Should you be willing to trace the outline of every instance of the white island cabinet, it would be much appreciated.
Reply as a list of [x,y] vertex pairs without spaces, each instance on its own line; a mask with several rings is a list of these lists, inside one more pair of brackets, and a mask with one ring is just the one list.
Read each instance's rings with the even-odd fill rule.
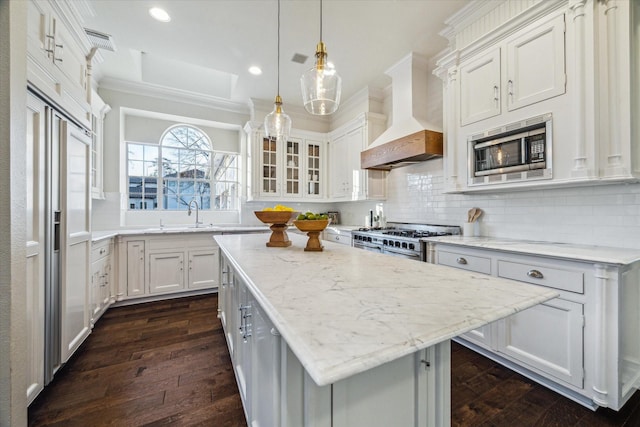
[[327,242],[323,252],[304,252],[306,238],[291,234],[293,245],[287,248],[267,248],[265,235],[214,236],[220,248],[220,289],[218,315],[223,325],[248,424],[252,426],[349,426],[445,426],[450,424],[450,338],[556,297],[559,292],[503,279],[484,277],[435,265],[390,257]]
[[497,361],[586,406],[594,408],[598,406],[619,410],[637,389],[640,379],[640,266],[640,251],[625,249],[508,240],[482,237],[472,238],[457,237],[428,238],[428,258],[434,263],[537,285],[559,291],[558,297],[499,321],[468,332],[459,337],[462,343]]

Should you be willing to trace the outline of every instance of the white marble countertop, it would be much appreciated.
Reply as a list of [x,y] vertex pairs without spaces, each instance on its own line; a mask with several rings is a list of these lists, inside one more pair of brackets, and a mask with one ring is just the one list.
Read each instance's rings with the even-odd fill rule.
[[512,314],[557,296],[557,292],[550,289],[431,264],[370,252],[331,242],[323,242],[324,252],[305,252],[306,237],[290,234],[293,245],[287,248],[268,248],[265,244],[268,239],[263,235],[239,235],[214,236],[221,249],[241,275],[252,293],[314,381],[321,386],[329,384],[431,346],[483,325]]
[[482,248],[515,253],[526,254],[571,260],[622,265],[626,265],[640,260],[640,250],[599,246],[580,245],[549,242],[514,240],[502,238],[454,236],[444,236],[420,239],[429,242],[438,242],[473,248]]
[[158,227],[152,228],[139,228],[99,231],[92,232],[92,241],[95,242],[120,235],[140,235],[163,234],[192,233],[214,233],[218,234],[231,233],[258,233],[271,231],[267,226],[250,226],[231,225],[227,226],[202,226],[197,228],[190,226],[167,226],[162,228]]

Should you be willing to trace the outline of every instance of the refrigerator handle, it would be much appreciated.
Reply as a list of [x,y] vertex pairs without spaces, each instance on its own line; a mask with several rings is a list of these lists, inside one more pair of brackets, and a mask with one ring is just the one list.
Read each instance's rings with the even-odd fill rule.
[[56,251],[60,250],[60,223],[61,211],[57,210],[55,211],[54,212],[54,250]]

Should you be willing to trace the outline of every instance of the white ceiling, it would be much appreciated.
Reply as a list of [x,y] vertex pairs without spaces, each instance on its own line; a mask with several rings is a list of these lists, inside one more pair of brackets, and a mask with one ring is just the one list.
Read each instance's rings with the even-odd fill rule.
[[[277,0],[88,0],[95,16],[85,17],[85,27],[113,35],[117,53],[100,50],[104,62],[95,66],[97,80],[106,77],[156,84],[219,97],[243,103],[250,98],[272,101],[276,94],[277,36]],[[448,41],[437,34],[444,28],[444,21],[471,0],[324,0],[323,15],[323,40],[327,46],[329,61],[333,62],[343,81],[343,101],[368,85],[384,89],[390,82],[383,72],[411,51],[431,57],[445,49]],[[281,44],[280,91],[285,105],[302,106],[299,78],[304,71],[313,66],[315,47],[319,40],[320,0],[281,0]],[[170,23],[160,23],[150,17],[147,10],[157,5],[168,11],[172,19]],[[290,61],[296,52],[309,57],[303,65]],[[252,65],[258,65],[264,70],[261,76],[252,76],[247,69]]]

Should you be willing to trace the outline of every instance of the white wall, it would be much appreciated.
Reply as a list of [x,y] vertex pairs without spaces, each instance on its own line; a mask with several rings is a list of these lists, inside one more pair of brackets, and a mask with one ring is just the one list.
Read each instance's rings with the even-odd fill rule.
[[472,207],[479,207],[485,212],[480,219],[480,228],[483,235],[497,237],[619,247],[640,249],[640,184],[623,184],[523,191],[494,194],[443,194],[443,183],[442,160],[438,159],[394,170],[388,176],[387,188],[389,197],[385,204],[385,209],[388,219],[397,221],[462,225],[466,220],[467,211]]
[[19,427],[27,425],[27,402],[26,398],[27,376],[27,367],[25,362],[27,325],[26,294],[26,221],[24,213],[26,208],[26,143],[26,50],[27,2],[0,1],[0,183],[0,279],[0,426],[10,426]]

